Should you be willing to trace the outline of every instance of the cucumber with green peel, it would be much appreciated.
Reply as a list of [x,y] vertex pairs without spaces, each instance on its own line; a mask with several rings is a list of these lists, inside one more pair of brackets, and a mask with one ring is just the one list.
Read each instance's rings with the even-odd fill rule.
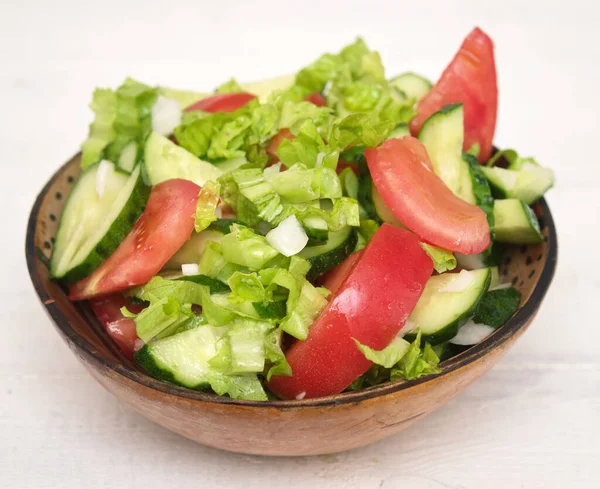
[[500,289],[487,291],[481,301],[473,318],[474,322],[498,328],[505,324],[513,315],[517,310],[520,304],[522,294],[513,287]]
[[313,280],[341,263],[354,251],[358,238],[356,228],[347,226],[336,232],[330,232],[327,243],[323,245],[306,247],[298,254],[306,259],[312,265],[307,275],[308,280]]
[[50,265],[50,273],[53,278],[60,278],[70,283],[75,282],[89,275],[106,259],[113,253],[131,230],[144,209],[149,195],[150,189],[144,184],[140,165],[129,175],[115,168],[113,163],[104,160],[87,168],[75,185],[67,201],[60,221]]
[[397,138],[401,138],[407,136],[411,136],[410,131],[408,125],[405,123],[401,123],[397,125],[387,137],[386,140]]
[[144,149],[144,167],[147,178],[152,186],[167,180],[179,178],[191,181],[202,187],[209,180],[216,181],[223,173],[219,168],[208,162],[201,160],[191,153],[156,132],[152,132],[146,141]]
[[211,294],[217,294],[226,292],[230,292],[229,286],[225,283],[217,279],[202,274],[190,275],[184,275],[181,271],[171,270],[163,271],[158,275],[167,280],[178,280],[191,282],[209,287]]
[[307,245],[308,246],[324,245],[327,242],[329,235],[327,222],[322,218],[317,216],[314,216],[303,219],[301,224],[309,239]]
[[543,196],[545,192],[551,188],[554,184],[554,175],[552,171],[530,162],[525,162],[520,165],[519,169],[515,169],[495,167],[480,167],[488,181],[494,195],[498,198],[511,198],[518,199],[529,205],[533,203]]
[[421,100],[431,90],[432,86],[430,81],[421,76],[411,72],[407,72],[392,78],[389,82],[390,85],[401,91],[409,98],[414,98],[416,103]]
[[496,200],[494,208],[495,226],[495,240],[498,242],[516,244],[537,244],[543,242],[543,238],[537,218],[531,208],[523,202],[517,199],[507,199],[503,200]]
[[131,173],[138,162],[140,158],[139,149],[138,145],[136,141],[132,141],[124,147],[119,156],[118,162],[117,164],[118,168],[128,173]]
[[464,123],[463,104],[451,104],[445,106],[427,119],[423,125],[418,137],[425,147],[430,158],[434,171],[452,191],[456,195],[470,203],[475,204],[475,199],[470,187],[470,176],[467,163],[463,158]]
[[[456,336],[460,327],[468,321],[474,314],[482,298],[489,288],[491,277],[491,272],[489,268],[470,271],[463,270],[459,273],[446,273],[431,277],[428,281],[418,302],[408,320],[417,326],[421,332],[423,340],[435,345],[445,342]],[[416,336],[416,332],[411,332],[405,338],[411,342]]]
[[219,218],[210,224],[207,230],[219,232],[223,234],[229,234],[231,231],[231,225],[235,224],[245,226],[245,224],[240,221],[236,219],[229,219]]
[[495,267],[499,265],[503,254],[504,246],[500,243],[495,243],[489,248],[482,253],[471,255],[466,255],[458,253],[454,253],[459,267],[469,270],[471,270],[489,267]]
[[169,260],[162,269],[172,269],[179,270],[183,264],[199,263],[201,257],[208,242],[213,241],[218,241],[225,233],[212,229],[207,229],[197,233],[198,232],[193,232],[190,238]]
[[279,300],[277,301],[255,302],[252,304],[256,311],[262,319],[279,319],[283,318],[286,314],[286,300]]
[[463,174],[463,181],[461,185],[463,199],[481,208],[486,214],[491,233],[492,240],[494,236],[494,227],[495,223],[494,214],[494,201],[490,187],[480,165],[475,157],[467,153],[463,153],[463,160],[466,162],[468,171]]
[[194,389],[201,389],[209,387],[212,373],[209,362],[218,352],[218,342],[225,332],[226,328],[203,325],[147,344],[135,354],[135,359],[138,364],[155,378],[175,384]]
[[397,227],[406,228],[399,219],[395,217],[392,211],[388,208],[380,194],[377,189],[373,182],[371,185],[371,197],[377,218],[381,221],[393,225]]

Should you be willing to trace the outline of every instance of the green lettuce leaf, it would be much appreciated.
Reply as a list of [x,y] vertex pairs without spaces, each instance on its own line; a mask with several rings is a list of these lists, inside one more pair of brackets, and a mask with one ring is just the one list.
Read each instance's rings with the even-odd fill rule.
[[269,399],[261,383],[256,374],[246,374],[244,375],[233,375],[229,376],[225,375],[215,376],[210,380],[210,384],[213,390],[219,395],[228,395],[234,399],[238,399],[258,401],[265,401]]
[[208,180],[200,190],[196,207],[195,222],[195,231],[199,232],[207,228],[212,222],[216,221],[217,217],[215,211],[219,203],[220,184]]
[[435,270],[439,273],[443,273],[447,271],[453,270],[457,265],[457,261],[453,253],[447,250],[425,243],[421,243],[421,246],[431,258],[433,262]]
[[272,376],[291,376],[292,372],[291,368],[286,359],[282,349],[282,330],[278,329],[275,329],[266,335],[265,340],[265,355],[269,365],[266,375],[267,380],[270,380]]
[[366,345],[361,344],[358,340],[353,339],[359,349],[365,356],[370,361],[385,368],[390,368],[397,364],[406,354],[410,347],[410,343],[400,337],[396,337],[389,345],[382,350],[375,350]]
[[81,147],[82,151],[81,166],[84,169],[102,158],[104,150],[115,137],[115,132],[113,126],[116,117],[117,107],[117,96],[111,89],[95,89],[90,107],[96,116],[90,127],[88,137]]
[[257,302],[262,302],[267,300],[267,296],[264,285],[259,278],[256,272],[248,273],[235,272],[229,277],[228,282],[230,288],[233,293],[229,297],[229,301],[233,303],[241,303],[246,301]]
[[261,270],[271,260],[277,256],[278,252],[268,244],[265,238],[255,233],[251,229],[237,225],[231,225],[231,233],[222,237],[220,241],[222,246],[223,257],[227,262],[246,267],[252,270]]
[[376,221],[369,219],[360,219],[360,227],[358,232],[359,238],[357,243],[356,250],[363,249],[367,245],[371,238],[379,228],[381,226]]
[[304,279],[300,291],[299,295],[289,296],[287,304],[287,315],[281,323],[280,328],[292,336],[300,340],[305,340],[308,335],[309,329],[319,315],[328,304],[326,299],[317,288],[314,287],[311,283]]
[[345,167],[339,175],[339,179],[341,183],[342,189],[342,194],[355,200],[358,200],[358,195],[359,181],[357,176],[353,169],[349,167]]
[[245,92],[242,86],[233,78],[232,78],[216,88],[215,93],[221,94],[234,93]]
[[341,183],[335,170],[323,167],[315,168],[307,168],[301,164],[295,164],[286,171],[275,174],[269,177],[268,182],[276,193],[283,199],[290,203],[304,203],[319,199],[333,199],[342,197]]
[[129,78],[116,90],[116,115],[113,125],[115,136],[114,140],[106,147],[104,157],[114,162],[118,162],[121,151],[132,141],[137,143],[140,148],[152,130],[151,112],[159,90]]
[[407,380],[412,380],[420,377],[424,375],[435,374],[441,371],[438,366],[440,360],[431,346],[427,343],[421,349],[421,332],[419,331],[416,338],[410,346],[401,360],[391,369],[390,376],[390,380],[394,381],[401,378]]

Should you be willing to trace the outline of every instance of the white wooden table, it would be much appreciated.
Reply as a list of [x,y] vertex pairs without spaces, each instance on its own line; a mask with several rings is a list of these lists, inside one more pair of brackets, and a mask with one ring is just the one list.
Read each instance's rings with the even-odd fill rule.
[[[600,10],[589,0],[527,2],[516,0],[491,3],[478,0],[458,2],[392,2],[258,1],[253,3],[121,1],[82,2],[4,1],[0,6],[0,94],[2,254],[0,289],[0,324],[3,332],[0,359],[0,487],[12,489],[202,487],[238,488],[443,488],[491,489],[572,487],[579,489],[600,487],[600,383],[599,266],[600,164],[598,157],[600,98],[600,37],[597,26]],[[196,445],[142,419],[95,384],[62,343],[37,302],[26,272],[23,252],[26,218],[35,196],[53,170],[75,152],[85,135],[91,114],[86,107],[94,86],[117,86],[127,74],[148,82],[184,88],[210,88],[234,74],[245,81],[293,71],[326,50],[335,50],[359,33],[381,52],[390,74],[411,69],[436,79],[468,31],[478,23],[495,38],[501,96],[496,144],[531,154],[556,171],[558,183],[549,196],[560,237],[559,265],[554,284],[534,325],[498,366],[460,397],[400,435],[363,449],[337,455],[279,460],[230,454]]]

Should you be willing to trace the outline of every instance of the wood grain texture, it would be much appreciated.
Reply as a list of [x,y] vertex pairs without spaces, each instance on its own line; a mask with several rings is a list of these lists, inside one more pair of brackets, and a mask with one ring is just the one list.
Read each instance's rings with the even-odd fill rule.
[[408,382],[399,381],[356,392],[300,401],[250,402],[233,400],[177,387],[151,378],[133,362],[125,358],[103,330],[85,302],[71,302],[60,284],[49,279],[47,265],[59,220],[51,217],[61,215],[66,199],[79,172],[80,157],[76,155],[58,170],[40,193],[32,210],[27,234],[26,255],[33,284],[57,330],[94,377],[107,389],[149,419],[181,435],[207,445],[235,452],[265,455],[292,456],[334,453],[359,447],[392,435],[414,423],[452,398],[493,366],[529,325],[539,308],[553,277],[557,254],[556,235],[551,215],[544,201],[535,205],[545,238],[543,244],[532,246],[507,247],[501,273],[523,293],[521,307],[509,322],[480,344],[441,364],[442,374]]

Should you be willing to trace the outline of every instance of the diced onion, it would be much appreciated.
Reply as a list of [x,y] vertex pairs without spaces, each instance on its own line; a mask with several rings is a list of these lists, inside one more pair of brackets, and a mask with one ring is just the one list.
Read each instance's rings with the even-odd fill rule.
[[485,264],[483,263],[482,254],[468,255],[461,254],[456,252],[455,255],[458,265],[462,268],[469,270],[473,270],[478,269],[485,268]]
[[175,128],[181,124],[182,116],[182,109],[178,101],[174,99],[167,98],[161,95],[159,95],[152,108],[151,114],[152,118],[152,130],[162,135],[166,136],[172,133]]
[[304,248],[308,242],[308,236],[298,221],[294,214],[284,220],[275,228],[268,232],[266,239],[271,246],[285,256],[291,256],[296,254]]
[[501,283],[496,285],[493,287],[491,287],[487,290],[491,291],[505,289],[513,287],[511,283]]
[[186,264],[182,264],[181,267],[182,272],[184,276],[190,276],[197,275],[199,272],[199,265],[194,263],[190,263]]
[[439,292],[463,292],[474,282],[475,278],[469,271],[465,270],[461,270],[452,280],[439,288]]
[[407,319],[404,325],[399,332],[397,336],[402,337],[411,332],[415,330],[418,326],[416,323],[409,318],[410,319]]
[[215,209],[215,216],[220,219],[221,218],[223,217],[223,208],[221,204],[219,204]]
[[96,192],[99,198],[103,196],[106,184],[106,179],[109,173],[113,171],[114,167],[113,163],[107,160],[102,160],[99,164],[96,176]]
[[449,341],[453,344],[465,346],[475,345],[475,344],[479,343],[489,336],[495,329],[491,326],[483,324],[475,323],[470,319],[466,324],[461,327],[457,335]]
[[145,344],[145,343],[142,339],[138,338],[135,340],[134,347],[134,352],[136,352],[142,348]]
[[300,400],[304,399],[305,395],[306,397],[306,392],[304,391],[300,393],[295,397],[296,400]]

